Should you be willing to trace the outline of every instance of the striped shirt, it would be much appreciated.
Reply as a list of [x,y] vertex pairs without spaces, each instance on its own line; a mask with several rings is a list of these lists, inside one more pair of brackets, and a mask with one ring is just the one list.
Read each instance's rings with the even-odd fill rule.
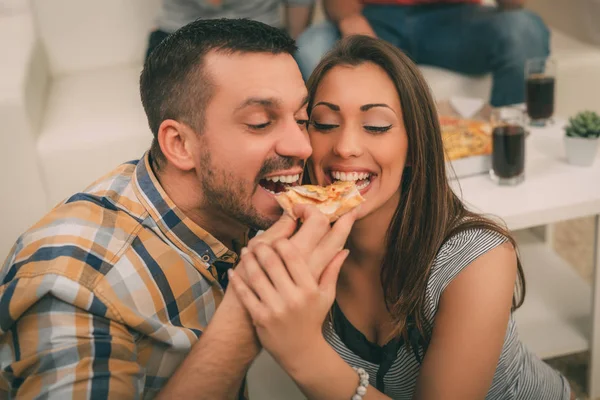
[[[364,368],[370,374],[370,384],[394,399],[412,399],[414,392],[424,351],[423,341],[416,330],[409,331],[409,339],[419,349],[415,352],[408,350],[401,338],[394,339],[382,347],[372,343],[347,320],[335,303],[331,319],[324,327],[325,338],[347,363],[352,366]],[[509,321],[502,351],[496,369],[493,381],[486,397],[487,400],[568,400],[570,396],[570,388],[566,379],[534,355],[520,342],[512,315]],[[434,262],[426,289],[426,306],[425,315],[429,326],[433,326],[441,295],[450,282],[467,266],[478,257],[506,241],[506,238],[490,231],[478,230],[468,230],[451,237],[441,248]]]
[[125,399],[153,398],[186,356],[209,322],[222,298],[226,272],[237,260],[237,255],[185,216],[165,193],[151,169],[147,153],[141,160],[124,164],[96,182],[84,192],[76,194],[58,206],[18,239],[0,272],[0,399],[12,397],[22,398]]

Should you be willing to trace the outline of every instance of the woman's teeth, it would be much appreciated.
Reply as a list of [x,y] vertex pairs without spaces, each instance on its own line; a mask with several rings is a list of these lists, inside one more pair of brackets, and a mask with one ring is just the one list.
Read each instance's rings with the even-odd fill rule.
[[340,181],[356,181],[363,180],[369,178],[370,178],[371,174],[363,172],[346,172],[332,171],[331,174],[333,178],[334,179]]
[[354,181],[358,190],[365,189],[371,182],[372,174],[364,172],[349,172],[331,171],[331,177],[336,181]]
[[356,185],[356,187],[359,191],[364,189],[365,188],[370,184],[370,180],[363,180],[365,181],[361,183]]

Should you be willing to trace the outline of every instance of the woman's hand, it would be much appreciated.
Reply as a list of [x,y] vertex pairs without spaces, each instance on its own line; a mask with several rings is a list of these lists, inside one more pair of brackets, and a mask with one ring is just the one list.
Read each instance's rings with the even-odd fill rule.
[[263,243],[259,244],[251,251],[246,250],[242,255],[245,271],[244,277],[230,269],[230,283],[242,303],[248,311],[252,319],[262,346],[285,368],[302,352],[310,346],[323,341],[322,325],[335,298],[336,283],[341,266],[348,254],[347,250],[338,251],[319,277],[315,277],[298,248],[289,239],[279,239],[270,246]]

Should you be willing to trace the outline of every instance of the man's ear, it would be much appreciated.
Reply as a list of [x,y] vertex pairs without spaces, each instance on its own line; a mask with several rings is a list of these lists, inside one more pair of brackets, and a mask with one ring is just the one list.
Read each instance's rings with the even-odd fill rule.
[[191,150],[195,133],[189,126],[171,119],[167,119],[162,122],[159,128],[157,139],[164,155],[168,162],[177,168],[184,171],[188,171],[194,169],[194,164],[193,155]]

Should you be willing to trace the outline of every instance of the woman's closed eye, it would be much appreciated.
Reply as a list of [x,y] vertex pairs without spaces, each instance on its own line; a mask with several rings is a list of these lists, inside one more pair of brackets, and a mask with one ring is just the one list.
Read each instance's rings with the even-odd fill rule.
[[364,128],[367,131],[371,133],[384,133],[388,131],[392,128],[392,124],[384,126],[376,125],[365,125]]
[[313,120],[308,123],[313,126],[316,129],[320,131],[328,131],[338,127],[340,126],[337,124],[328,124],[320,123],[316,121]]

